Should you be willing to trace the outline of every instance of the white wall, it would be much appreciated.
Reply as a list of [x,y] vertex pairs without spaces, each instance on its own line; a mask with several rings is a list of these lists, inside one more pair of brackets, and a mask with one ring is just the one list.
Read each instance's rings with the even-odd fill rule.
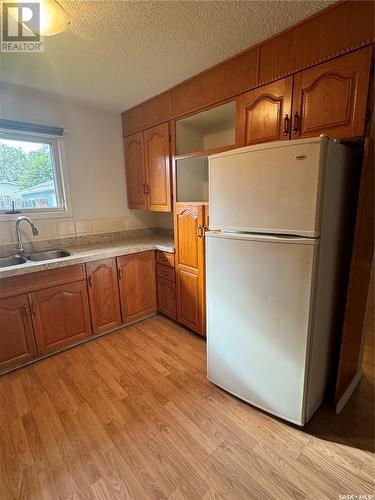
[[[40,239],[69,236],[76,234],[88,234],[159,225],[157,221],[158,216],[151,213],[131,211],[127,208],[126,184],[120,113],[115,113],[89,107],[56,95],[22,87],[0,83],[0,118],[37,123],[66,128],[67,132],[64,137],[70,190],[73,214],[71,218],[38,221],[38,226],[41,231]],[[12,243],[14,239],[14,223],[0,221],[0,244]]]

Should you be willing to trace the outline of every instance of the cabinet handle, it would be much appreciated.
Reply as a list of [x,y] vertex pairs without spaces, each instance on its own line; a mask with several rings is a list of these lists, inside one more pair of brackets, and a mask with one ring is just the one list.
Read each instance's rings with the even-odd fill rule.
[[294,117],[293,130],[294,134],[297,134],[299,130],[299,116],[298,112],[295,112]]
[[88,277],[88,284],[91,289],[92,287],[92,279],[90,274]]
[[118,267],[117,273],[118,277],[118,281],[121,281],[122,277],[121,273],[121,269],[119,268]]
[[203,237],[203,227],[200,225],[198,225],[197,232],[197,236],[199,239]]
[[146,183],[147,184],[143,184],[143,191],[145,194],[149,194],[150,193],[150,189],[148,184]]
[[24,304],[22,308],[22,316],[23,314],[24,318],[27,318],[28,314],[27,313],[29,309],[29,305],[28,304]]
[[288,135],[289,134],[290,120],[288,114],[285,114],[284,121],[283,133],[284,135]]

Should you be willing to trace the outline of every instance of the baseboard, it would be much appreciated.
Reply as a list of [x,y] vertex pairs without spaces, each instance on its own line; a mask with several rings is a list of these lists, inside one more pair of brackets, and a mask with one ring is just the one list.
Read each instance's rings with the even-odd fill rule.
[[360,368],[354,377],[344,393],[340,399],[336,404],[336,413],[339,414],[342,410],[358,385],[363,375],[363,373],[362,368]]

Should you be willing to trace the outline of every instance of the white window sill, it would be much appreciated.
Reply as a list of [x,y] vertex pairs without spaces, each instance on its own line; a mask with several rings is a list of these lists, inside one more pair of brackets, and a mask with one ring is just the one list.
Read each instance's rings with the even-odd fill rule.
[[60,210],[56,209],[56,211],[50,211],[42,212],[35,210],[36,211],[30,210],[23,210],[19,213],[15,214],[6,214],[3,212],[0,213],[0,223],[3,222],[13,221],[17,220],[17,218],[22,216],[26,216],[34,220],[58,219],[63,218],[68,219],[72,219],[73,215],[71,211],[67,210]]

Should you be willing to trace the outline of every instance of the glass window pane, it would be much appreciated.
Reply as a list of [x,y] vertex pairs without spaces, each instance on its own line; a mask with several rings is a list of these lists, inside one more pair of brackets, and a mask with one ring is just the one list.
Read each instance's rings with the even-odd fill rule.
[[53,149],[52,144],[45,142],[39,142],[24,140],[17,140],[8,138],[0,137],[0,210],[7,210],[12,208],[12,201],[17,209],[49,209],[58,207],[55,174]]

